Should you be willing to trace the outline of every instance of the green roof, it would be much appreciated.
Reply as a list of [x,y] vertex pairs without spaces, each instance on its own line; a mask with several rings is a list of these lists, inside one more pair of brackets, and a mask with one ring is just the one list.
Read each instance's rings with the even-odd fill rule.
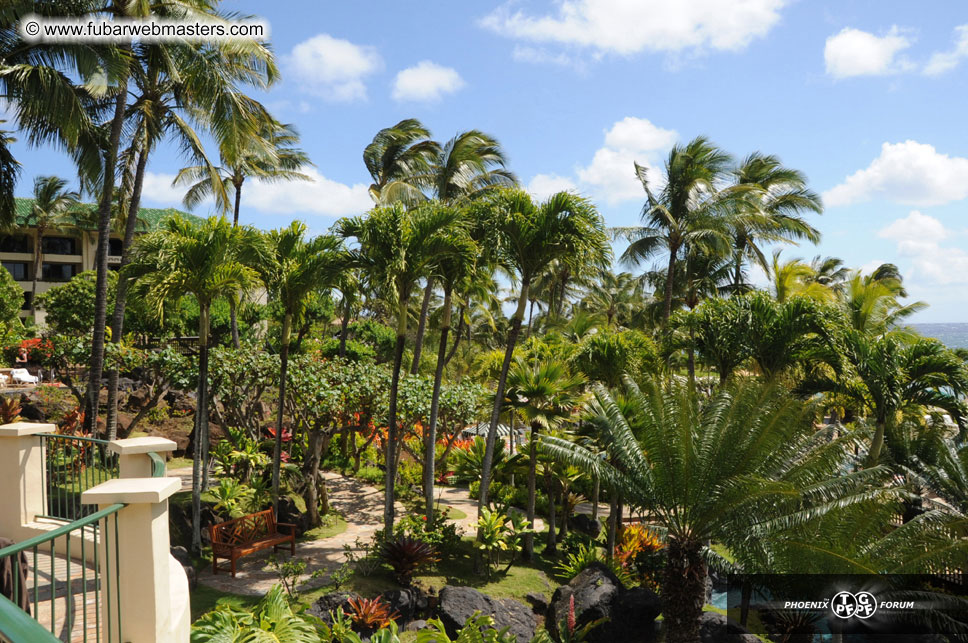
[[[158,228],[163,220],[172,215],[179,215],[200,224],[204,220],[196,215],[172,208],[149,208],[141,207],[139,211],[139,218],[143,220],[149,231]],[[86,203],[79,203],[71,212],[73,219],[73,224],[79,227],[90,230],[95,229],[91,222],[93,213],[96,208],[96,204]],[[15,213],[18,226],[27,226],[31,225],[30,217],[34,200],[30,198],[15,198]]]

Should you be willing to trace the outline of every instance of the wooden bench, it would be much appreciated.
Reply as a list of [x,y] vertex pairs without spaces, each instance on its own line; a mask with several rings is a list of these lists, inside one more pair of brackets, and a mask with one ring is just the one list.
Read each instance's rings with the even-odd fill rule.
[[[218,573],[218,559],[229,559],[232,578],[236,576],[236,561],[243,556],[271,547],[276,550],[288,542],[291,554],[295,555],[295,525],[288,523],[277,523],[273,511],[269,509],[211,526],[210,531],[213,553],[213,575]],[[285,534],[278,532],[279,527],[287,528],[289,533]]]

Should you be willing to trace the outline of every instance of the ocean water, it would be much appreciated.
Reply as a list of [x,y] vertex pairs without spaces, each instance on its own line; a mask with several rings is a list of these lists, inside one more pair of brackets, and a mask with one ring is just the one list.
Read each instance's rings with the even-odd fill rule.
[[936,338],[950,348],[968,348],[968,323],[924,323],[920,324],[909,324],[924,336]]

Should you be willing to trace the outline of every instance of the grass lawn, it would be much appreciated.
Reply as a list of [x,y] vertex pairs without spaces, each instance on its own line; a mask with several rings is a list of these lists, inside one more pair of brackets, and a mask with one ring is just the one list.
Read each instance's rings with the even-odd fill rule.
[[167,461],[167,467],[169,470],[176,469],[192,467],[193,465],[193,460],[189,458],[181,457],[174,457]]
[[449,519],[454,520],[462,520],[467,518],[467,514],[459,509],[449,506],[445,506],[447,510]]
[[332,513],[322,517],[323,524],[316,528],[306,531],[300,539],[300,541],[311,540],[319,540],[329,538],[340,534],[346,531],[348,524],[339,514]]

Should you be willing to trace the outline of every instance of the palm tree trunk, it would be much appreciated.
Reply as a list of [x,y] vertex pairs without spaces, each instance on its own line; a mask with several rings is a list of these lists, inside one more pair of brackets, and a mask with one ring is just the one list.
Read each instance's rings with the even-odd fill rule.
[[700,542],[682,541],[672,538],[667,545],[667,560],[661,592],[661,596],[667,643],[694,643],[700,640],[699,631],[700,618],[705,600],[706,566],[701,553],[702,547]]
[[447,343],[451,321],[451,288],[445,284],[444,291],[443,312],[441,321],[439,345],[434,380],[429,423],[425,439],[424,472],[425,513],[428,531],[432,529],[434,520],[433,506],[435,474],[435,455],[436,433],[439,411],[439,404],[443,372],[446,358]]
[[36,243],[34,251],[34,264],[32,290],[30,309],[31,318],[34,319],[36,308],[37,281],[42,271],[42,249],[43,229],[38,227]]
[[866,463],[868,467],[876,466],[884,443],[885,431],[885,421],[877,421],[875,432],[871,445]]
[[424,292],[415,340],[415,344],[412,363],[410,370],[410,374],[414,375],[418,373],[420,359],[428,314],[430,301],[432,296],[434,283],[432,278],[428,278]]
[[208,439],[207,420],[207,386],[209,353],[208,348],[209,323],[209,307],[207,303],[200,302],[199,319],[199,375],[196,399],[195,427],[194,432],[196,437],[193,453],[192,488],[192,547],[196,553],[201,553],[201,531],[200,518],[201,508],[202,472],[204,467],[203,450],[202,444]]
[[609,492],[610,507],[608,519],[608,526],[606,548],[606,554],[609,559],[613,557],[617,541],[617,534],[620,523],[621,502],[618,494],[614,489]]
[[690,325],[689,333],[690,343],[689,341],[687,356],[688,354],[687,363],[688,377],[690,386],[694,392],[696,388],[696,376],[695,369],[696,365],[695,358],[695,349],[694,345],[695,339],[695,330]]
[[396,447],[397,439],[397,401],[402,360],[406,337],[407,315],[407,298],[402,296],[398,311],[398,325],[390,392],[388,414],[387,440],[385,447],[386,472],[385,479],[384,534],[392,535],[395,514]]
[[663,324],[667,325],[671,314],[676,262],[676,257],[679,246],[670,246],[670,253],[666,279],[663,310]]
[[533,313],[535,301],[532,299],[529,303],[528,325],[527,329],[527,333],[530,338],[533,326]]
[[530,281],[530,277],[523,278],[517,308],[512,318],[511,328],[509,330],[506,350],[494,400],[486,444],[478,503],[478,510],[487,505],[497,430],[505,391],[507,376],[515,347],[522,325],[525,308],[527,304]]
[[[534,526],[536,507],[537,447],[536,449],[537,427],[536,423],[532,423],[530,428],[529,455],[529,463],[527,487],[528,497],[526,511],[526,516],[530,527],[533,531]],[[529,561],[533,560],[534,539],[534,532],[526,533],[524,537],[524,560]]]
[[275,438],[274,442],[272,476],[272,487],[273,509],[276,513],[278,509],[282,445],[283,419],[286,391],[289,347],[293,314],[288,310],[284,315],[280,359],[280,373],[278,406]]
[[[233,346],[236,350],[240,348],[240,342],[237,315],[237,304],[233,298],[230,302],[230,323]],[[242,181],[238,181],[235,185],[234,196],[233,228],[236,228],[238,225],[240,210]]]
[[111,219],[111,207],[114,187],[115,169],[125,111],[127,94],[127,77],[120,85],[116,101],[107,148],[104,153],[102,192],[97,215],[97,244],[95,256],[95,267],[96,273],[94,322],[92,336],[91,357],[84,428],[86,433],[93,433],[97,426],[102,373],[104,362],[105,329],[107,320],[108,270],[107,262]]
[[449,363],[454,356],[461,341],[464,322],[464,313],[466,309],[466,306],[461,306],[458,313],[459,319],[457,327],[454,334],[455,337],[454,342],[447,355],[444,362],[445,366]]
[[[129,251],[134,239],[140,206],[140,200],[149,152],[146,147],[139,156],[131,196],[128,206],[128,212],[122,244],[122,251],[120,265],[120,270],[130,263]],[[108,392],[106,426],[108,440],[114,440],[117,435],[118,390],[119,372],[115,367],[108,372]],[[120,343],[123,331],[123,323],[129,284],[128,280],[120,278],[117,285],[115,305],[111,322],[112,333],[111,342]]]
[[599,515],[600,482],[600,476],[596,475],[595,477],[593,491],[592,520],[597,523]]
[[348,297],[344,297],[344,308],[340,328],[339,351],[339,358],[345,358],[346,354],[346,347],[348,332],[349,317],[351,312],[351,306]]
[[545,476],[546,489],[548,497],[548,525],[547,542],[545,551],[545,555],[556,552],[557,547],[556,532],[556,516],[557,490],[551,468],[546,465],[544,478]]
[[319,468],[322,452],[322,432],[317,429],[311,429],[308,433],[308,448],[309,452],[304,470],[305,484],[305,500],[310,526],[315,527],[321,524],[318,487]]

